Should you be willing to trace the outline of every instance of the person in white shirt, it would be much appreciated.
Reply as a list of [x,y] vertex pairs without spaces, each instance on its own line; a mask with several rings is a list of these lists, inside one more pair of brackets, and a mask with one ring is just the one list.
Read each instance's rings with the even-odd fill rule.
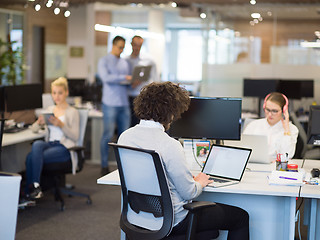
[[[200,173],[196,176],[192,175],[187,166],[183,148],[179,141],[169,136],[165,131],[169,129],[172,122],[180,117],[181,114],[188,109],[190,101],[187,90],[183,89],[177,85],[170,82],[156,83],[154,82],[142,88],[140,94],[134,101],[134,110],[137,116],[140,120],[140,123],[130,128],[122,133],[119,138],[118,143],[123,145],[154,150],[160,155],[162,160],[168,181],[174,209],[174,227],[172,232],[179,233],[186,232],[189,215],[187,210],[183,208],[183,205],[191,201],[202,193],[203,188],[212,182],[206,174]],[[245,240],[249,239],[249,216],[247,212],[240,208],[219,203],[214,207],[205,209],[198,220],[198,225],[201,231],[208,230],[228,230],[228,240]]]
[[134,115],[133,106],[133,102],[134,98],[138,96],[142,87],[151,83],[152,82],[157,82],[159,81],[159,77],[157,73],[157,70],[155,62],[152,58],[152,57],[145,54],[141,53],[141,48],[144,42],[144,40],[141,36],[135,35],[132,39],[131,44],[132,48],[132,52],[130,56],[126,57],[126,59],[129,65],[131,76],[133,72],[133,71],[136,66],[151,66],[150,76],[148,80],[149,81],[142,82],[138,80],[134,81],[134,82],[131,86],[128,93],[129,95],[129,99],[131,111],[131,126],[133,126],[139,123],[139,119]]
[[287,153],[289,158],[291,158],[294,156],[298,134],[298,130],[296,126],[292,124],[289,120],[288,104],[288,100],[286,96],[278,92],[272,92],[266,96],[263,107],[265,112],[265,118],[252,121],[247,126],[244,130],[242,134],[261,135],[265,135],[268,137],[268,141],[269,155],[270,159],[275,160],[278,153],[283,154]]
[[42,197],[42,191],[40,186],[40,182],[42,170],[44,164],[59,162],[66,162],[71,160],[73,172],[75,174],[77,163],[77,158],[73,155],[71,155],[68,149],[75,146],[79,137],[79,133],[80,119],[78,110],[68,104],[66,100],[69,92],[67,79],[60,77],[51,83],[51,94],[55,104],[47,108],[47,111],[54,114],[48,119],[48,123],[46,123],[44,116],[40,115],[36,122],[31,127],[32,132],[37,132],[41,129],[44,128],[46,132],[46,141],[38,140],[33,143],[31,152],[27,155],[26,162],[26,176],[27,182],[25,192],[32,199],[37,199]]

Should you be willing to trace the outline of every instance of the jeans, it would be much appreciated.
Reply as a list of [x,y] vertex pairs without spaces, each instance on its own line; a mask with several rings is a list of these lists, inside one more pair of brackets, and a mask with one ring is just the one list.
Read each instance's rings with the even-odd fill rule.
[[119,136],[123,131],[124,131],[130,127],[130,116],[131,118],[130,110],[129,106],[117,107],[113,107],[102,104],[103,118],[104,128],[103,135],[101,139],[100,147],[101,151],[101,164],[102,168],[108,167],[108,153],[109,149],[108,144],[111,140],[115,132],[115,128],[117,125],[117,132]]
[[44,164],[50,163],[61,162],[71,161],[70,153],[68,149],[58,141],[50,142],[46,142],[41,140],[37,140],[32,144],[32,148],[31,152],[27,155],[26,162],[26,170],[27,184],[26,188],[28,188],[31,184],[35,182],[40,183],[40,179],[42,170]]

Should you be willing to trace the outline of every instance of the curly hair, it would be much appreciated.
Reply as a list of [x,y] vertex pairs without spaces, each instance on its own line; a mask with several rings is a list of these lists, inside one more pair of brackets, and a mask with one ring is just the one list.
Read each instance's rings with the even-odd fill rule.
[[168,129],[171,123],[175,120],[181,117],[181,114],[189,108],[190,100],[188,92],[186,89],[182,88],[177,84],[171,82],[155,83],[155,82],[145,86],[141,91],[138,97],[135,98],[134,103],[134,111],[137,117],[144,120],[153,120],[162,124]]

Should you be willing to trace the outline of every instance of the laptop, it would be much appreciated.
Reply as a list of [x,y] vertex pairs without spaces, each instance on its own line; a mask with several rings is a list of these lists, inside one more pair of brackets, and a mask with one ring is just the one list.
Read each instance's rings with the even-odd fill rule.
[[150,65],[146,66],[137,66],[133,69],[132,78],[132,82],[137,81],[144,82],[149,80],[151,69],[152,66]]
[[241,139],[240,141],[226,140],[225,139],[224,144],[232,146],[248,148],[252,148],[252,153],[250,158],[249,161],[251,163],[255,163],[270,164],[271,160],[269,156],[268,147],[268,140],[267,136],[263,135],[254,135],[242,134]]
[[207,186],[214,187],[221,187],[225,186],[239,183],[241,180],[250,156],[252,150],[251,149],[235,147],[231,146],[217,145],[213,144],[208,155],[203,168],[202,167],[202,172],[210,176],[210,180],[211,179],[215,181]]

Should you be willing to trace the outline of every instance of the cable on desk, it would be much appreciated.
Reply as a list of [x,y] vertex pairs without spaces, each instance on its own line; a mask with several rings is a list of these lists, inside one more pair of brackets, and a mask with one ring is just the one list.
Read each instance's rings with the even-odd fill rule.
[[194,159],[196,162],[200,167],[202,170],[203,166],[198,162],[196,155],[195,157],[194,145],[193,138],[192,140],[192,150]]
[[301,168],[303,168],[305,162],[305,158],[303,158],[303,162]]

